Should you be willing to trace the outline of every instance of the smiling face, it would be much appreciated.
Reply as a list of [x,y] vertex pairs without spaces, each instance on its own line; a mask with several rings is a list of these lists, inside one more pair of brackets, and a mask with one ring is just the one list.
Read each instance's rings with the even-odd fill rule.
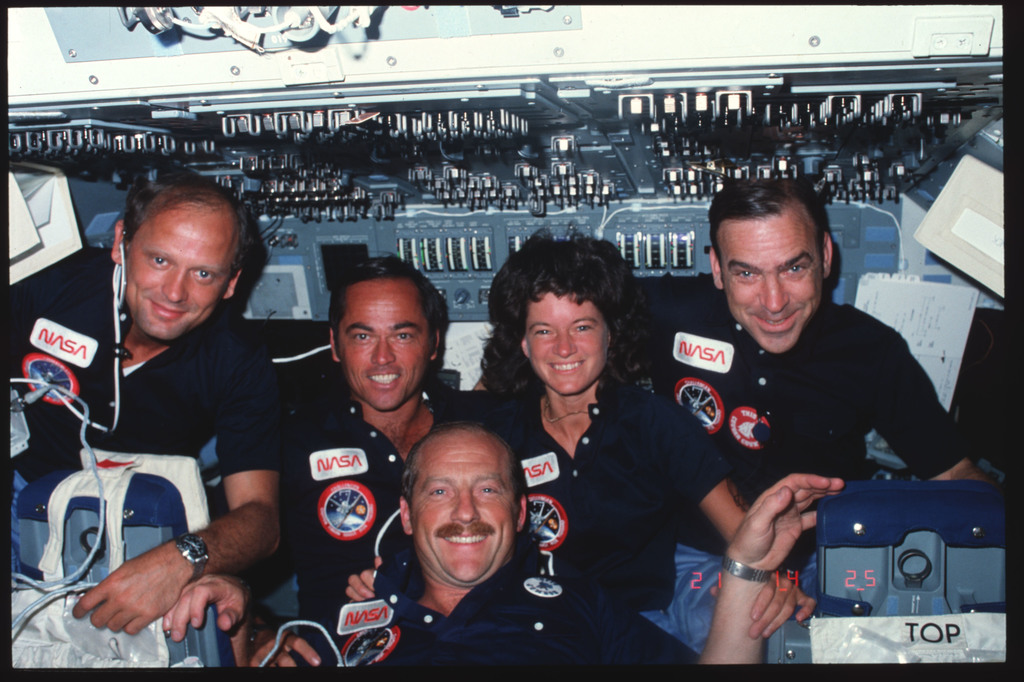
[[417,473],[411,489],[411,500],[400,499],[401,518],[405,532],[411,535],[427,587],[425,597],[434,597],[438,594],[461,595],[489,578],[512,557],[517,532],[523,528],[526,516],[526,497],[517,498],[509,474],[509,455],[494,438],[482,433],[452,431],[433,436],[417,454]]
[[[239,236],[233,212],[226,204],[221,209],[187,204],[169,208],[153,215],[140,225],[130,242],[123,242],[123,223],[117,223],[112,256],[114,262],[124,266],[125,286],[125,301],[132,315],[132,326],[126,339],[126,344],[165,345],[199,326],[211,316],[220,301],[233,295],[239,272],[231,272],[231,266],[237,250]],[[125,248],[123,257],[120,248],[123,243]]]
[[423,313],[418,291],[413,283],[405,279],[375,279],[352,284],[346,291],[345,313],[336,330],[331,330],[331,343],[334,360],[341,364],[353,399],[363,404],[364,419],[373,422],[366,410],[389,413],[416,402],[431,361],[435,358],[439,339],[428,331],[428,322]]
[[548,293],[538,301],[530,302],[527,312],[524,337],[521,346],[535,373],[545,385],[550,398],[584,398],[591,402],[596,398],[597,383],[606,365],[610,338],[609,330],[602,314],[592,302],[577,303],[571,298]]
[[822,297],[823,281],[830,273],[832,250],[831,240],[826,233],[822,246],[816,244],[815,229],[810,217],[800,209],[787,208],[779,215],[756,219],[723,220],[719,228],[718,240],[721,257],[712,250],[710,254],[712,272],[716,286],[725,291],[730,311],[737,322],[755,339],[762,349],[771,353],[783,353],[793,348],[820,305]]

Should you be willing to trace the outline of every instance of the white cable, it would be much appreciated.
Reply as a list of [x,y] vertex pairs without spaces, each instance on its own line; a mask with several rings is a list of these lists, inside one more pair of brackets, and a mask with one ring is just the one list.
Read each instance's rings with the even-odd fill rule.
[[400,508],[391,515],[378,532],[374,547],[374,557],[380,556],[380,547],[383,537],[389,526],[400,513]]
[[334,653],[336,657],[338,668],[344,665],[343,660],[339,651],[332,638],[324,627],[317,622],[304,620],[294,620],[283,624],[278,630],[274,646],[264,659],[260,662],[259,667],[265,667],[278,651],[281,645],[284,634],[289,628],[302,625],[315,627],[323,634]]
[[[27,589],[16,584],[20,582],[48,593],[55,588],[61,588],[54,594],[62,594],[92,587],[96,583],[77,583],[91,566],[100,547],[105,533],[106,503],[103,485],[98,473],[96,454],[86,440],[89,410],[86,402],[60,385],[42,381],[31,382],[26,379],[12,378],[11,381],[19,383],[41,383],[73,399],[81,404],[83,412],[82,425],[80,431],[80,440],[88,455],[87,464],[97,482],[99,523],[95,542],[88,555],[79,568],[73,574],[56,581],[39,581],[20,573],[12,573],[12,589]],[[21,622],[36,610],[41,605],[51,600],[54,595],[48,594],[31,604],[12,620],[12,633],[16,631]]]
[[115,265],[112,283],[114,295],[113,306],[113,320],[116,356],[115,356],[113,381],[114,387],[114,416],[112,426],[106,431],[111,432],[115,430],[119,420],[120,400],[120,381],[122,360],[121,353],[121,335],[120,310],[124,301],[126,282],[123,263],[125,263],[124,244],[122,239],[120,249],[122,264]]
[[286,363],[301,360],[331,348],[330,343],[313,349],[295,356],[283,358],[273,358],[272,363]]
[[554,557],[553,552],[544,550],[540,550],[541,556],[546,555],[548,564],[547,568],[549,577],[553,577],[555,574],[553,563]]
[[850,204],[872,209],[888,216],[892,218],[895,224],[899,242],[899,246],[897,270],[901,271],[905,269],[906,265],[904,261],[904,244],[900,221],[895,214],[870,203],[858,201],[852,201]]

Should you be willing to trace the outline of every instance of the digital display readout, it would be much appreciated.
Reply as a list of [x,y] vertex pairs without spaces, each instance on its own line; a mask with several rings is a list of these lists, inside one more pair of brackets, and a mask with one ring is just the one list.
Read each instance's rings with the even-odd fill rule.
[[[713,586],[721,587],[721,571],[714,574],[706,574],[695,571],[691,573],[690,588],[695,590]],[[790,588],[781,580],[785,577],[795,587],[799,587],[799,571],[793,570],[780,571],[778,569],[775,573],[775,580],[777,588],[781,591],[786,591]]]

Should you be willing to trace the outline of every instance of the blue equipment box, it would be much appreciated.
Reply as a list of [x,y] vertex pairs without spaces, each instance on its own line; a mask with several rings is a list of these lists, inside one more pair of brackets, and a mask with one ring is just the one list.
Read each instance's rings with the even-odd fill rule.
[[[124,502],[122,535],[125,545],[124,560],[129,560],[188,531],[186,515],[178,489],[163,477],[137,472],[132,476]],[[44,476],[27,485],[18,496],[21,571],[27,576],[39,580],[44,578],[38,566],[49,538],[49,519],[47,505],[54,488],[75,471],[57,471]],[[97,497],[75,497],[70,500],[65,514],[62,556],[65,575],[71,575],[83,565],[97,539],[105,544],[98,550],[92,565],[82,579],[86,582],[101,582],[109,573],[109,560],[104,538],[98,538],[99,522],[99,505]],[[182,642],[167,641],[171,666],[182,662],[194,655],[207,667],[234,666],[234,660],[228,637],[216,627],[216,610],[210,605],[203,628],[195,629],[190,626]]]

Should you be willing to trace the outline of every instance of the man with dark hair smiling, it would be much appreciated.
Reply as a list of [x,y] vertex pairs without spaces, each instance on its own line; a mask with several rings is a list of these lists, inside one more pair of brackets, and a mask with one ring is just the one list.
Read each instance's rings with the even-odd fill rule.
[[[333,614],[337,604],[345,600],[346,578],[364,573],[369,581],[377,557],[389,557],[409,543],[392,518],[398,514],[402,468],[410,448],[438,422],[476,418],[496,400],[484,392],[457,391],[445,386],[436,377],[448,322],[446,303],[442,296],[420,271],[395,256],[372,258],[346,269],[332,285],[329,337],[337,374],[327,393],[284,419],[283,434],[282,503],[285,535],[298,581],[299,616],[316,621]],[[266,648],[272,640],[262,635],[259,642]]]
[[[477,424],[453,423],[436,428],[410,451],[402,485],[401,516],[404,531],[412,536],[414,549],[401,554],[379,570],[375,584],[377,599],[345,605],[327,625],[342,658],[337,662],[322,636],[310,638],[319,651],[318,661],[330,664],[452,665],[457,664],[514,665],[680,663],[694,660],[685,646],[637,614],[615,607],[593,583],[543,576],[537,572],[537,554],[528,534],[522,533],[527,514],[524,475],[513,452],[501,439]],[[728,548],[711,633],[700,661],[708,663],[755,663],[763,660],[760,634],[750,637],[750,606],[766,580],[802,532],[814,524],[814,515],[804,511],[814,500],[842,488],[841,480],[796,474],[779,483],[754,503]],[[245,618],[245,591],[232,579],[213,576],[193,587],[164,622],[165,629],[178,634],[191,618],[201,619],[207,602],[218,603],[225,630]]]
[[874,473],[867,462],[864,436],[874,427],[920,479],[987,478],[965,455],[969,448],[940,404],[929,379],[897,332],[851,306],[835,305],[825,297],[825,281],[832,271],[834,250],[823,205],[808,182],[788,180],[730,182],[716,195],[709,210],[712,278],[656,278],[645,283],[651,304],[653,326],[650,347],[654,392],[671,396],[697,414],[734,469],[731,475],[748,501],[789,472],[806,471],[849,479],[867,478]]
[[[672,397],[698,417],[730,465],[740,498],[750,501],[787,474],[800,471],[852,480],[870,478],[875,471],[866,457],[865,434],[875,428],[917,477],[925,479],[986,478],[966,455],[969,447],[938,400],[932,384],[898,332],[851,306],[833,304],[824,294],[835,260],[824,207],[809,182],[790,180],[729,181],[716,195],[709,210],[711,277],[663,277],[644,280],[651,309],[652,329],[649,346],[654,392]],[[698,515],[678,535],[683,544],[718,555],[722,545]],[[813,548],[801,546],[787,563],[803,592],[814,594]]]

